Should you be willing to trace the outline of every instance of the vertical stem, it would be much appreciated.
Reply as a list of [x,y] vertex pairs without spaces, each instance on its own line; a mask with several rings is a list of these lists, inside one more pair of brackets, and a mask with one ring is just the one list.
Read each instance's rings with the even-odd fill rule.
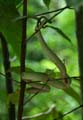
[[[2,34],[1,32],[0,35],[2,47],[3,57],[3,59],[4,66],[6,79],[6,84],[7,92],[8,94],[13,93],[13,88],[12,79],[11,72],[7,72],[10,68],[9,54],[7,43],[3,35]],[[9,116],[9,120],[15,120],[15,105],[10,102],[9,104],[8,111]]]
[[[76,12],[76,32],[78,45],[79,57],[79,62],[80,72],[81,78],[80,82],[81,94],[81,101],[83,105],[83,6],[80,6],[79,10],[77,11]],[[82,109],[82,120],[83,120],[83,107]]]
[[[26,27],[27,19],[23,19],[22,24],[22,36],[21,49],[21,62],[20,60],[21,68],[21,73],[25,71],[25,64],[26,50]],[[18,120],[21,120],[22,118],[23,108],[24,96],[26,85],[26,84],[22,79],[21,77],[21,86],[19,100],[18,113]],[[27,0],[23,0],[23,16],[27,16]]]

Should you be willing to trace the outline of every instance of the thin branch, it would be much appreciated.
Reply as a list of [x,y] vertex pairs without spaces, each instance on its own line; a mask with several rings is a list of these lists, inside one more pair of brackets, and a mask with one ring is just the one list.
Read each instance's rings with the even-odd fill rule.
[[[20,82],[14,79],[11,79],[9,76],[8,79],[10,79],[14,82],[18,84],[20,84]],[[6,75],[0,72],[0,75],[4,77],[6,77]]]
[[6,75],[0,72],[0,75],[6,77]]
[[[22,37],[21,50],[21,62],[20,60],[21,68],[21,73],[25,71],[25,64],[26,50],[26,31],[27,25],[26,27],[27,23],[26,25],[27,21],[27,19],[23,19],[22,24]],[[21,120],[22,118],[23,108],[24,96],[25,92],[26,84],[22,79],[21,77],[21,84],[20,93],[19,100],[18,113],[18,120]],[[27,16],[27,0],[23,0],[23,16]]]
[[34,15],[33,17],[41,16],[44,15],[53,13],[61,11],[65,9],[74,9],[71,7],[66,6],[64,7],[59,9],[46,12]]
[[[6,84],[7,94],[13,93],[13,88],[12,77],[11,72],[7,72],[10,68],[9,54],[8,46],[6,41],[5,38],[1,32],[0,33],[1,43],[2,47],[3,57],[3,61],[5,73],[6,80]],[[10,102],[9,105],[8,109],[9,119],[9,120],[13,119],[11,120],[15,120],[15,116],[16,118],[15,113],[15,105]],[[2,73],[1,75],[3,75]]]
[[60,120],[73,112],[74,112],[79,109],[82,108],[83,108],[83,104],[81,105],[80,105],[66,113],[65,113],[61,116],[57,118],[53,119],[56,120]]
[[23,19],[27,18],[28,19],[32,18],[33,19],[37,19],[37,18],[42,16],[45,15],[55,13],[56,14],[64,10],[65,9],[74,9],[71,7],[66,6],[64,7],[59,9],[46,12],[38,14],[31,16],[24,16]]
[[33,35],[30,35],[30,37],[26,39],[26,42],[30,41],[38,32],[39,31],[36,31],[31,34]]
[[32,116],[27,116],[29,117],[25,116],[21,119],[23,120],[32,119],[36,118],[36,119],[45,115],[48,115],[52,113],[52,111],[53,113],[55,109],[55,105],[52,105],[47,111],[43,112],[37,114]]
[[[43,117],[44,115],[48,115],[54,111],[55,110],[55,106],[53,104],[50,109],[48,111],[36,114],[32,116],[25,116],[21,119],[23,120],[32,119],[36,119],[40,117]],[[54,118],[54,120],[60,120],[73,112],[74,112],[79,109],[83,107],[83,105],[79,105],[79,106],[73,109],[66,113],[65,113],[61,116],[57,118]]]
[[28,104],[32,99],[33,98],[38,95],[47,84],[48,83],[48,79],[45,83],[36,93],[31,96],[29,97],[31,98],[29,98],[25,101],[24,106],[27,102]]
[[[25,16],[17,17],[13,20],[15,21],[22,20],[27,18],[28,19],[36,19],[41,16],[54,13],[61,11],[65,9],[75,9],[71,7],[66,6],[62,8],[56,10],[56,9],[51,11],[38,14],[31,16]],[[21,5],[23,3],[22,1]],[[18,9],[18,6],[17,7]]]
[[[69,77],[63,79],[67,79],[74,79],[78,81],[79,80],[82,78],[83,78],[83,76],[68,76]],[[5,78],[6,76],[6,75],[0,72],[0,75],[4,76]],[[61,80],[64,78],[55,78],[55,80]],[[32,83],[31,82],[33,83],[34,81],[29,81],[25,83],[28,84],[30,83],[28,82]],[[37,82],[41,82],[39,81],[35,81],[35,84]],[[17,82],[18,82],[18,81],[14,80]],[[21,82],[19,82],[19,83],[20,83]]]
[[[54,18],[62,12],[64,12],[62,11],[66,9],[65,8],[63,9],[60,11],[59,11],[53,15],[53,16],[48,19],[44,19],[44,20],[37,30],[33,33],[32,34],[27,40],[26,38],[26,42],[28,42],[32,37],[38,33],[40,29],[44,27],[44,25],[47,25],[45,24],[50,23],[48,22],[54,19]],[[38,18],[37,19],[38,21]]]

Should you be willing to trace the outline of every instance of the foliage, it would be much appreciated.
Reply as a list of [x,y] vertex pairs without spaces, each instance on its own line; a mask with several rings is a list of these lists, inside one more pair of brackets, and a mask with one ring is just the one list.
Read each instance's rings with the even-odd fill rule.
[[49,5],[51,0],[43,0],[43,1],[48,8],[49,8]]
[[15,4],[17,5],[18,4],[23,0],[10,0],[12,1],[6,0],[0,0],[0,4],[10,5],[9,4],[11,5],[12,3],[12,5]]
[[[17,17],[19,17],[19,14],[17,10],[14,5],[15,4],[10,5],[12,4],[7,5],[5,2],[6,5],[3,5],[1,2],[0,7],[0,12],[1,10],[0,15],[1,17],[0,22],[1,26],[0,27],[0,31],[2,32],[6,39],[8,43],[12,45],[13,51],[14,49],[15,54],[17,54],[18,58],[20,56],[20,52],[21,38],[21,21],[16,21],[15,23],[14,19]],[[5,13],[6,10],[6,15]],[[16,46],[17,43],[17,48]],[[12,8],[12,12],[11,10]]]
[[[14,81],[14,93],[11,94],[7,96],[7,100],[6,98],[6,91],[5,84],[1,75],[0,78],[2,81],[2,85],[0,85],[0,105],[2,108],[2,104],[7,103],[1,112],[0,110],[2,116],[1,120],[3,120],[3,116],[2,114],[7,114],[6,106],[9,102],[13,103],[17,105],[18,101],[18,94],[17,89],[21,88],[20,87],[19,83],[20,79],[20,68],[20,61],[19,63],[21,50],[22,26],[22,22],[21,17],[22,11],[22,7],[21,5],[18,9],[15,5],[17,5],[22,2],[20,1],[22,0],[10,0],[12,1],[6,0],[0,0],[0,17],[1,15],[0,24],[0,32],[2,32],[6,39],[9,46],[10,60],[11,64],[11,68],[8,72],[16,71],[12,74]],[[47,25],[52,27],[52,30],[47,27],[44,29],[42,29],[42,32],[46,41],[47,42],[49,47],[52,48],[53,51],[57,53],[57,54],[61,59],[63,62],[63,58],[64,59],[67,69],[69,76],[79,76],[78,63],[77,48],[75,32],[75,15],[73,11],[74,10],[65,10],[58,16],[54,18],[52,23],[48,23]],[[29,98],[34,94],[30,94],[26,92],[24,102],[24,111],[23,116],[27,116],[27,114],[30,116],[46,111],[53,105],[56,105],[55,109],[48,114],[46,115],[42,115],[41,118],[35,119],[38,120],[46,119],[48,120],[52,120],[55,118],[57,118],[63,114],[63,113],[68,111],[80,104],[80,93],[79,80],[77,80],[73,78],[73,81],[71,78],[71,87],[68,89],[64,90],[60,90],[56,88],[51,87],[51,88],[50,92],[46,93],[40,93],[36,96],[30,101],[29,102]],[[39,72],[44,72],[48,70],[49,68],[51,71],[55,70],[58,74],[58,70],[56,66],[49,60],[47,58],[44,54],[44,52],[36,36],[34,36],[28,41],[27,39],[26,66],[26,71],[32,71],[31,70]],[[57,3],[58,8],[53,4],[55,0],[42,0],[42,2],[41,2],[37,0],[29,0],[28,3],[28,15],[31,17],[33,15],[44,12],[47,12],[49,7],[49,11],[54,8],[54,10],[57,9],[61,8],[59,1]],[[27,22],[27,33],[28,39],[30,35],[31,36],[34,31],[36,24],[35,20],[33,19],[28,19]],[[79,120],[80,116],[80,111],[77,112],[79,113],[76,112],[64,118],[65,120],[69,119],[73,120],[78,118]],[[78,5],[83,1],[67,0],[66,0],[67,5],[70,6],[75,6],[77,9]],[[3,67],[2,62],[0,62],[0,73],[2,73],[4,68]],[[51,17],[53,13],[50,14],[44,16],[48,17],[47,18]],[[1,53],[0,61],[3,61],[2,57],[3,57]],[[27,70],[27,66],[32,68],[29,70],[29,68]],[[1,52],[1,46],[0,48],[0,54]],[[27,84],[27,88],[30,87]],[[5,94],[1,94],[4,92]],[[64,108],[63,110],[63,106],[65,106]],[[66,39],[68,40],[63,40]],[[70,41],[72,42],[67,42]]]

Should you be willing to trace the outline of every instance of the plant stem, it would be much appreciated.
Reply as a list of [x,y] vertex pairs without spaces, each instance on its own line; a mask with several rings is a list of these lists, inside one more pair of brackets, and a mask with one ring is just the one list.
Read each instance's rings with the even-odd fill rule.
[[[83,104],[83,76],[82,78],[83,74],[83,6],[80,6],[79,10],[77,11],[76,12],[76,32],[78,45],[79,59],[80,75],[81,77],[80,81],[81,95],[81,101],[82,103],[80,104]],[[82,120],[83,120],[83,107],[82,109]]]
[[[22,36],[21,49],[21,58],[20,62],[21,66],[21,73],[25,71],[25,64],[26,50],[26,25],[27,19],[23,19],[22,22]],[[24,96],[26,85],[26,84],[21,77],[21,84],[20,93],[19,100],[18,113],[18,120],[21,120],[22,118],[23,108]],[[23,16],[27,16],[27,0],[23,0]]]
[[[7,94],[9,94],[13,93],[13,88],[12,77],[11,72],[7,72],[10,68],[9,54],[7,43],[3,35],[2,34],[1,32],[0,34],[1,42],[2,46],[3,58],[4,69],[5,71],[6,82]],[[9,101],[8,112],[9,116],[9,120],[15,120],[15,105],[10,102]]]

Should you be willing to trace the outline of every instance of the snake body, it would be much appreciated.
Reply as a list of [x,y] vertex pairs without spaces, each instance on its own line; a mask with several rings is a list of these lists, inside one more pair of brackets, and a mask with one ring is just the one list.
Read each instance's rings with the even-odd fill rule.
[[41,44],[44,51],[50,60],[53,61],[53,62],[58,68],[60,70],[61,76],[62,79],[64,84],[66,84],[66,86],[69,86],[70,80],[66,78],[68,77],[65,65],[64,64],[56,54],[48,47],[42,35],[40,30],[39,29],[38,36],[39,40]]
[[[70,84],[70,80],[68,79],[68,74],[67,74],[66,68],[63,62],[61,60],[48,46],[45,41],[41,32],[39,29],[37,34],[37,36],[39,40],[44,52],[48,57],[57,67],[59,70],[61,75],[61,80],[58,80],[58,79],[52,77],[53,77],[46,73],[41,73],[41,72],[34,72],[34,71],[28,72],[29,73],[25,72],[22,74],[22,77],[26,82],[30,80],[32,81],[39,81],[38,86],[39,87],[39,84],[41,84],[41,81],[42,83],[46,83],[48,86],[52,86],[56,88],[60,88],[60,89],[63,89],[69,87]],[[34,87],[35,84],[36,84],[37,87],[37,84],[36,83],[31,84],[32,87]],[[36,87],[38,90],[39,88]],[[40,85],[40,86],[42,86],[42,85]],[[35,87],[34,90],[35,90]],[[55,73],[55,74],[57,74]],[[41,87],[40,88],[41,89]],[[45,87],[45,86],[44,86]]]

